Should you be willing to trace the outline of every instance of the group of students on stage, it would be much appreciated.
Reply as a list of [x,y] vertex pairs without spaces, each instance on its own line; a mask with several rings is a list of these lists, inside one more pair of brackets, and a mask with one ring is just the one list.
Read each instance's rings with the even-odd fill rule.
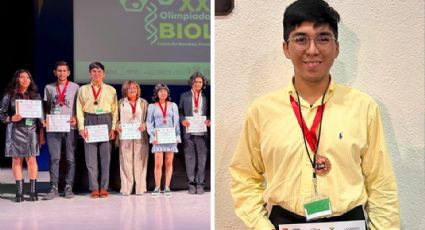
[[[126,80],[122,86],[122,98],[118,100],[115,88],[104,83],[105,67],[101,62],[93,62],[89,66],[90,83],[82,86],[68,80],[70,69],[66,62],[60,61],[55,64],[54,75],[58,78],[55,82],[45,86],[43,102],[33,78],[28,70],[22,69],[16,71],[4,94],[0,107],[0,120],[6,124],[5,156],[12,158],[12,172],[16,182],[16,202],[24,201],[22,166],[25,158],[27,163],[30,186],[30,201],[38,201],[37,182],[37,162],[35,157],[39,155],[40,145],[44,144],[46,135],[50,159],[50,191],[42,198],[48,201],[59,196],[58,186],[59,178],[59,164],[61,156],[62,144],[65,144],[67,166],[65,179],[64,198],[74,197],[73,189],[75,169],[76,130],[84,140],[85,160],[88,172],[90,197],[108,197],[110,160],[113,140],[119,145],[121,195],[130,195],[135,187],[135,193],[140,195],[147,191],[146,178],[149,144],[153,144],[150,152],[154,153],[155,161],[154,173],[155,179],[155,188],[151,194],[158,197],[161,192],[162,165],[165,165],[165,186],[162,192],[166,195],[171,195],[170,185],[173,169],[174,153],[178,152],[177,144],[182,142],[183,137],[186,170],[189,182],[188,186],[190,194],[200,194],[204,193],[206,163],[207,159],[207,129],[210,125],[207,97],[203,91],[206,87],[208,81],[202,73],[196,72],[190,76],[189,83],[191,90],[181,95],[179,105],[171,101],[169,87],[160,83],[155,86],[151,104],[141,97],[140,85],[134,80]],[[34,110],[37,115],[37,108],[26,108],[24,102],[35,101],[34,107],[40,106],[41,116],[23,115],[25,110]],[[180,133],[180,124],[184,127]]]

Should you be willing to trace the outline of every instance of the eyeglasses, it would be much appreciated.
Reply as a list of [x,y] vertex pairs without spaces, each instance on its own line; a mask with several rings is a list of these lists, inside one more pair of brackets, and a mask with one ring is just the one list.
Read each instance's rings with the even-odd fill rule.
[[323,50],[328,48],[333,40],[337,41],[336,40],[332,35],[328,34],[320,34],[315,37],[311,38],[305,35],[297,35],[289,39],[288,38],[288,42],[292,41],[294,44],[296,49],[299,50],[307,50],[310,45],[311,40],[314,40],[315,46],[319,49]]

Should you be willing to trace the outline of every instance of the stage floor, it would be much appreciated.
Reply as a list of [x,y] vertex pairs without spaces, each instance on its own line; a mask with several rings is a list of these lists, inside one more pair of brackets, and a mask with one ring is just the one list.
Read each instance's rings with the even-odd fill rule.
[[90,229],[100,229],[104,230],[115,229],[145,229],[172,230],[183,229],[187,230],[196,229],[210,229],[210,202],[211,198],[209,191],[201,195],[189,195],[186,190],[172,192],[172,196],[167,197],[162,194],[158,197],[153,197],[149,194],[124,196],[117,193],[112,192],[108,198],[90,198],[88,193],[78,194],[72,199],[67,199],[59,197],[49,201],[40,200],[49,189],[49,173],[45,171],[39,173],[39,201],[35,202],[28,201],[29,179],[24,171],[25,185],[25,201],[21,203],[14,203],[15,191],[15,183],[10,169],[0,169],[0,229],[32,229],[41,230],[46,229],[53,230],[58,229],[62,230],[75,229],[81,230]]

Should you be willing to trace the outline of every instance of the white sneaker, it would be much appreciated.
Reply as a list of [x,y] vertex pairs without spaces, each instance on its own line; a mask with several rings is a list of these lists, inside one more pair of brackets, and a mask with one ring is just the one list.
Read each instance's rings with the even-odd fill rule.
[[164,192],[163,190],[164,194],[164,195],[169,196],[173,195],[172,194],[172,193],[169,187],[165,187]]
[[156,197],[157,196],[161,195],[160,194],[160,188],[159,187],[155,187],[154,191],[152,191],[151,195]]

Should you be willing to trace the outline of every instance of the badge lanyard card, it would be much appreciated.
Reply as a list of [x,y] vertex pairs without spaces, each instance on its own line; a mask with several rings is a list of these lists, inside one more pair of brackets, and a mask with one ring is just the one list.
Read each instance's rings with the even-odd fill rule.
[[[326,92],[323,95],[321,105],[317,109],[316,115],[314,119],[313,123],[310,129],[308,129],[303,118],[301,109],[300,98],[298,92],[297,93],[298,104],[291,95],[290,100],[295,114],[300,125],[302,131],[306,152],[308,156],[313,169],[312,181],[313,185],[313,195],[311,199],[304,202],[304,209],[307,221],[309,221],[321,218],[327,217],[332,215],[331,203],[329,197],[322,195],[318,194],[317,181],[317,175],[324,175],[328,173],[330,169],[330,163],[328,159],[324,156],[318,155],[317,152],[319,144],[321,132],[322,124],[323,113],[325,108],[324,100]],[[313,152],[313,158],[312,160],[308,148],[307,141],[309,145]],[[319,126],[319,131],[316,137],[316,130]]]
[[318,192],[317,187],[317,178],[313,178],[313,196],[311,200],[307,200],[304,204],[304,209],[307,222],[308,221],[309,221],[330,216],[332,215],[332,211],[329,197],[323,195]]

